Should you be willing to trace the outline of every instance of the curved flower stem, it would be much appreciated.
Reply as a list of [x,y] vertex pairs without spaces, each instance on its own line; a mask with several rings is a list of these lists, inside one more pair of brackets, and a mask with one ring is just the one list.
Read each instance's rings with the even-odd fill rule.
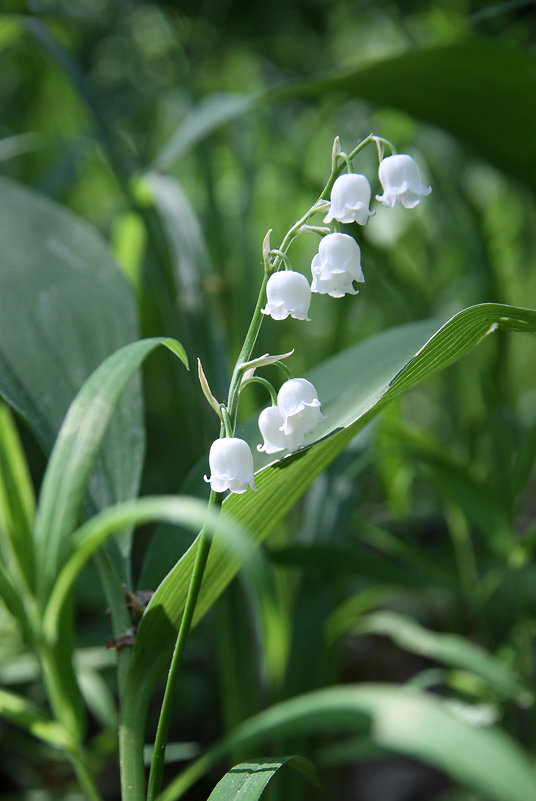
[[232,437],[234,434],[234,428],[226,406],[222,403],[220,406],[220,411],[222,419],[223,427],[224,431],[223,436],[228,437]]
[[265,269],[262,283],[260,289],[254,313],[239,356],[236,362],[231,379],[228,397],[227,408],[234,428],[236,421],[240,385],[242,377],[242,367],[245,362],[249,361],[262,323],[263,317],[261,312],[261,308],[265,299],[265,290],[267,281],[270,273]]
[[[253,377],[244,380],[241,385],[240,392],[249,384],[256,383],[260,384],[265,387],[268,391],[270,395],[273,407],[277,405],[277,396],[274,388],[268,380],[263,378],[259,376],[251,376]],[[275,362],[275,364],[280,365],[282,362]]]
[[[168,674],[156,735],[148,783],[147,801],[154,801],[160,793],[165,760],[165,754],[173,700],[178,673],[181,665],[185,646],[189,634],[206,564],[210,550],[211,538],[205,525],[199,534],[199,541],[181,622]],[[208,503],[209,508],[219,503],[221,495],[211,491]]]
[[283,361],[280,360],[276,362],[275,361],[274,365],[280,368],[283,372],[286,377],[287,381],[293,378],[293,374],[291,370],[289,368]]
[[283,261],[285,270],[292,270],[292,266],[289,258],[285,252],[279,249],[270,249],[270,255],[275,255],[279,256],[282,261]]

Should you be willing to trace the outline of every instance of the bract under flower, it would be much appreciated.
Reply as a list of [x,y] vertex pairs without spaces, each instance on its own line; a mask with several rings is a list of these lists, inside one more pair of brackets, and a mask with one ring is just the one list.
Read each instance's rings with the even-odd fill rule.
[[276,320],[283,320],[289,316],[301,320],[309,320],[308,313],[311,300],[311,290],[308,282],[303,274],[289,270],[285,270],[273,274],[269,277],[266,287],[267,304],[265,308],[261,310],[263,314],[269,315]]
[[353,282],[365,282],[360,261],[360,249],[356,241],[351,236],[341,233],[333,233],[327,235],[321,240],[318,253],[313,258],[311,268],[313,279],[311,287],[312,292],[323,294],[328,294],[333,297],[342,297],[346,294],[357,294],[358,290],[354,289]]
[[376,195],[376,199],[384,205],[390,207],[394,207],[398,201],[406,208],[413,208],[419,203],[421,198],[430,194],[432,188],[421,183],[420,177],[417,165],[413,158],[406,154],[396,154],[384,158],[379,164],[379,176],[383,189],[383,195]]
[[213,491],[219,493],[229,490],[234,493],[240,494],[245,492],[250,487],[255,490],[253,470],[253,457],[248,444],[241,438],[229,437],[216,440],[212,443],[209,454],[209,464],[211,472],[210,478],[204,475],[204,480],[210,483]]
[[277,398],[279,411],[283,420],[281,430],[292,444],[291,450],[295,450],[304,444],[304,435],[313,431],[325,417],[320,410],[321,405],[314,385],[304,378],[289,379],[281,386]]
[[354,221],[361,225],[365,225],[369,217],[376,213],[369,210],[371,195],[371,189],[368,179],[362,174],[347,173],[338,177],[334,183],[331,192],[331,205],[328,213],[324,218],[324,222],[328,223],[335,219],[342,223],[350,223]]

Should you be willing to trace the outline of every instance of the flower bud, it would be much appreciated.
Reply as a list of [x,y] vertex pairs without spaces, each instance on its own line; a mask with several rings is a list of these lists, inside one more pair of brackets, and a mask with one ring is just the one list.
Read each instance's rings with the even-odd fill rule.
[[353,282],[365,282],[360,261],[360,249],[356,241],[351,236],[341,233],[333,233],[327,235],[321,240],[318,253],[313,258],[311,268],[313,278],[311,290],[321,294],[328,294],[333,297],[342,297],[346,294],[357,294],[358,290],[354,289]]
[[211,446],[209,454],[209,464],[211,472],[210,478],[204,476],[204,480],[210,483],[213,491],[219,493],[229,490],[234,493],[240,494],[245,492],[248,486],[255,490],[253,470],[253,457],[248,444],[240,438],[230,437],[215,440]]
[[414,208],[420,201],[421,197],[427,196],[433,189],[421,183],[417,165],[413,158],[405,153],[385,157],[379,164],[379,177],[384,191],[383,195],[376,195],[376,199],[384,205],[390,207],[394,207],[398,201],[406,208]]
[[334,183],[331,192],[331,204],[329,212],[324,218],[324,222],[328,223],[335,219],[342,223],[350,223],[354,221],[361,225],[365,225],[369,217],[376,213],[369,210],[371,195],[371,189],[368,179],[362,174],[347,173],[338,177]]
[[304,435],[313,431],[316,427],[325,417],[320,410],[321,405],[315,388],[312,383],[302,378],[287,380],[281,387],[277,396],[278,406],[283,422],[280,430],[284,433],[287,438],[289,450],[295,450],[304,444]]
[[301,273],[289,270],[285,270],[273,274],[269,277],[266,287],[267,303],[265,308],[261,310],[263,314],[269,315],[276,320],[283,320],[289,316],[301,320],[309,320],[308,313],[311,300],[311,291],[308,281]]

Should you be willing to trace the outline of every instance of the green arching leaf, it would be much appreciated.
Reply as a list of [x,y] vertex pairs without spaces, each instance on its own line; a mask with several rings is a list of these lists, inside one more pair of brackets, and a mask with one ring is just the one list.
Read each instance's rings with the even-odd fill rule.
[[[104,241],[92,227],[72,213],[35,192],[0,177],[0,248],[3,255],[0,273],[0,396],[25,419],[46,454],[50,452],[69,405],[87,377],[110,353],[138,338],[136,299],[132,290],[114,262]],[[125,390],[108,429],[90,484],[91,505],[98,509],[136,495],[138,489],[144,449],[143,407],[140,378],[136,374]],[[116,568],[123,579],[127,579],[126,558],[131,537],[126,535],[109,544]]]
[[37,557],[40,567],[39,576],[42,599],[46,597],[54,582],[67,550],[68,538],[75,528],[86,491],[88,478],[106,429],[123,389],[146,357],[159,345],[169,347],[187,367],[186,356],[179,343],[167,338],[153,338],[136,342],[125,346],[107,358],[87,380],[69,408],[52,452],[44,477],[36,516],[35,537]]
[[445,702],[431,695],[408,688],[376,684],[363,684],[358,686],[336,687],[315,691],[276,705],[236,727],[232,732],[203,755],[170,784],[161,795],[161,801],[175,801],[183,796],[187,789],[233,748],[247,743],[251,746],[269,736],[279,734],[365,732],[376,745],[389,751],[411,757],[443,771],[456,783],[468,787],[494,801],[536,801],[536,773],[521,748],[501,731],[480,728],[462,721],[449,712]]
[[[168,168],[190,147],[228,122],[263,105],[289,99],[339,95],[342,101],[347,98],[363,98],[374,106],[391,107],[410,113],[423,122],[438,126],[472,147],[491,163],[536,189],[536,146],[529,134],[536,126],[536,107],[528,101],[536,93],[536,68],[534,54],[526,49],[494,39],[467,37],[445,45],[409,49],[404,52],[363,63],[351,69],[298,83],[283,85],[256,95],[233,96],[226,100],[216,96],[205,98],[171,139],[155,162],[160,168]],[[212,114],[212,107],[220,105],[223,113]],[[493,93],[482,92],[482,86],[493,86]]]
[[314,767],[310,762],[302,757],[295,755],[272,759],[255,760],[238,764],[228,771],[215,787],[207,801],[258,801],[269,782],[280,768],[286,765],[293,767],[310,780],[317,784]]
[[[453,363],[499,327],[523,331],[536,331],[536,311],[496,304],[482,304],[463,310],[440,327],[432,320],[393,329],[352,347],[317,368],[308,375],[317,388],[328,420],[324,422],[326,436],[314,446],[275,462],[255,474],[257,493],[227,496],[223,509],[249,531],[257,544],[263,541],[274,526],[314,480],[386,403],[436,371]],[[144,716],[150,694],[170,655],[174,631],[178,629],[197,547],[196,540],[159,586],[140,623],[132,660],[129,665],[126,685],[131,689],[125,694],[124,715],[133,720]],[[196,621],[202,616],[240,569],[240,565],[214,543],[209,557],[196,611]],[[129,759],[138,759],[141,741],[128,744],[132,749]]]
[[526,704],[531,702],[531,694],[516,675],[508,666],[482,648],[458,635],[439,633],[427,629],[398,613],[386,611],[379,611],[359,618],[351,628],[352,633],[380,634],[389,637],[400,647],[452,667],[459,668],[475,673],[502,696],[512,698]]
[[46,717],[40,710],[27,700],[7,691],[0,689],[0,717],[13,723],[49,745],[63,749],[69,749],[73,744],[68,732],[61,724]]
[[[258,543],[265,539],[270,530],[300,496],[310,484],[387,401],[418,383],[430,374],[451,364],[473,348],[488,334],[499,326],[515,330],[536,331],[536,312],[497,304],[482,304],[462,311],[438,329],[436,321],[425,321],[393,329],[348,349],[314,369],[308,376],[317,389],[326,418],[318,428],[318,434],[325,437],[310,448],[276,461],[256,473],[257,492],[241,496],[231,495],[224,500],[224,508],[252,533]],[[153,613],[161,606],[167,620],[179,622],[187,584],[197,547],[195,542],[156,591],[150,606]],[[217,543],[210,554],[196,614],[196,620],[207,610],[239,569],[239,565],[232,565],[218,552]],[[140,647],[146,648],[153,637],[161,643],[160,635],[153,625],[160,615],[149,613],[143,619],[138,633]],[[250,444],[260,467],[271,458],[256,452],[255,444],[258,440],[256,434]],[[148,670],[158,670],[154,658]]]
[[34,560],[32,532],[35,510],[35,498],[27,464],[14,421],[8,407],[0,401],[0,539],[8,564],[16,563],[16,569],[20,571],[28,586],[32,586],[34,579]]
[[210,535],[217,534],[225,551],[233,553],[245,561],[251,559],[258,561],[259,555],[239,525],[232,519],[208,507],[205,502],[195,498],[177,496],[173,497],[157,496],[137,499],[107,509],[96,515],[79,528],[70,538],[70,555],[56,579],[45,611],[43,629],[52,642],[57,631],[58,621],[64,604],[81,570],[95,552],[111,535],[127,526],[135,526],[157,521],[185,527],[196,530],[206,526]]

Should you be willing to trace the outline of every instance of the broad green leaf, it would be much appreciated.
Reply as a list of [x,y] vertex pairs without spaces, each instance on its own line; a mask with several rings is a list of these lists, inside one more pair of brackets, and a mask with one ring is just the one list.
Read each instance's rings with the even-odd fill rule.
[[[523,133],[532,129],[536,123],[536,106],[530,100],[536,92],[536,58],[531,51],[494,39],[468,37],[453,43],[434,47],[410,48],[401,54],[367,64],[338,75],[334,75],[296,87],[274,92],[275,98],[340,94],[342,96],[363,98],[375,106],[396,108],[411,114],[421,121],[439,126],[474,148],[483,158],[536,189],[536,143]],[[482,91],[482,86],[493,86],[493,93]],[[515,146],[519,136],[523,142],[523,147]]]
[[[418,383],[431,374],[453,363],[499,327],[520,331],[536,331],[536,311],[496,304],[483,304],[463,310],[439,328],[433,320],[394,328],[348,349],[313,370],[308,376],[317,387],[327,419],[323,424],[324,438],[313,446],[274,462],[255,473],[257,492],[230,496],[224,502],[223,509],[249,531],[257,544],[263,541],[270,531],[313,481],[387,402]],[[174,631],[178,628],[197,547],[196,540],[159,586],[141,621],[133,654],[128,670],[124,714],[133,720],[143,716],[154,684],[170,656]],[[211,550],[196,612],[197,620],[203,615],[240,569],[240,563],[221,551],[216,541]],[[133,752],[142,744],[132,742]]]
[[274,759],[255,760],[238,764],[229,771],[225,775],[218,783],[209,796],[208,801],[258,801],[267,785],[279,769],[286,765],[293,767],[316,784],[314,767],[309,761],[299,756],[287,756]]
[[44,477],[35,521],[35,538],[37,557],[40,566],[39,575],[41,597],[45,598],[53,584],[68,547],[68,537],[76,527],[90,472],[110,420],[124,388],[143,361],[158,345],[163,345],[176,354],[187,367],[187,359],[181,345],[175,340],[164,338],[154,338],[135,342],[125,346],[107,358],[87,380],[71,405],[54,446]]
[[27,700],[7,691],[0,689],[0,717],[9,721],[22,728],[48,744],[61,749],[69,749],[73,744],[68,732],[61,724],[46,717],[40,710]]
[[[69,404],[91,372],[111,353],[138,337],[135,296],[114,262],[104,241],[92,227],[72,213],[38,194],[5,178],[0,178],[0,248],[3,255],[0,273],[0,396],[25,419],[46,453],[50,451]],[[110,425],[91,480],[90,495],[93,507],[100,508],[136,495],[138,489],[144,449],[143,409],[139,376],[135,375],[123,395]],[[114,545],[114,561],[123,579],[127,577],[124,562],[130,539],[126,535]]]
[[20,571],[27,585],[32,587],[34,579],[34,560],[32,532],[35,509],[35,500],[30,475],[17,431],[11,413],[6,405],[0,401],[0,540],[4,557],[12,572],[15,570]]
[[[497,304],[482,304],[462,311],[438,329],[436,321],[426,321],[390,330],[344,351],[316,368],[307,376],[316,386],[326,418],[316,432],[321,439],[314,446],[276,461],[256,452],[255,445],[259,438],[255,435],[251,442],[260,469],[255,478],[258,492],[242,496],[230,495],[224,502],[224,508],[247,528],[260,543],[270,530],[322,471],[374,415],[378,413],[385,403],[416,384],[432,373],[453,363],[499,326],[515,330],[536,331],[536,312]],[[140,626],[139,641],[144,646],[159,633],[153,629],[153,614],[160,605],[169,619],[179,621],[182,608],[184,585],[191,570],[196,548],[195,542],[158,589]],[[235,574],[239,566],[229,564],[215,546],[209,558],[197,613],[197,619],[206,611]]]
[[[434,47],[411,48],[404,52],[363,63],[351,69],[298,83],[283,85],[256,95],[236,96],[226,103],[217,96],[205,98],[170,140],[156,160],[158,166],[168,168],[190,147],[230,120],[264,105],[278,101],[306,97],[364,98],[374,106],[391,107],[410,113],[421,121],[439,126],[470,146],[496,166],[536,189],[536,144],[526,132],[533,130],[536,124],[536,105],[530,101],[536,92],[536,58],[532,52],[496,39],[467,37],[462,40]],[[209,113],[220,103],[225,113]],[[493,86],[493,93],[481,91],[483,86]],[[515,144],[522,140],[522,148]]]
[[531,694],[518,677],[508,666],[482,648],[460,636],[431,631],[395,612],[381,611],[357,619],[351,629],[353,633],[379,634],[389,637],[400,647],[422,656],[435,660],[445,665],[466,670],[476,674],[502,696],[513,698],[524,704],[531,703]]
[[447,704],[434,696],[407,688],[375,684],[356,686],[334,687],[302,695],[274,706],[238,726],[226,737],[214,746],[170,784],[161,796],[161,801],[175,801],[183,796],[187,789],[233,748],[247,743],[251,747],[268,736],[297,734],[354,733],[362,731],[379,747],[424,762],[444,772],[456,783],[471,789],[494,801],[536,801],[536,774],[528,758],[516,743],[499,730],[482,729],[464,722],[449,712]]

